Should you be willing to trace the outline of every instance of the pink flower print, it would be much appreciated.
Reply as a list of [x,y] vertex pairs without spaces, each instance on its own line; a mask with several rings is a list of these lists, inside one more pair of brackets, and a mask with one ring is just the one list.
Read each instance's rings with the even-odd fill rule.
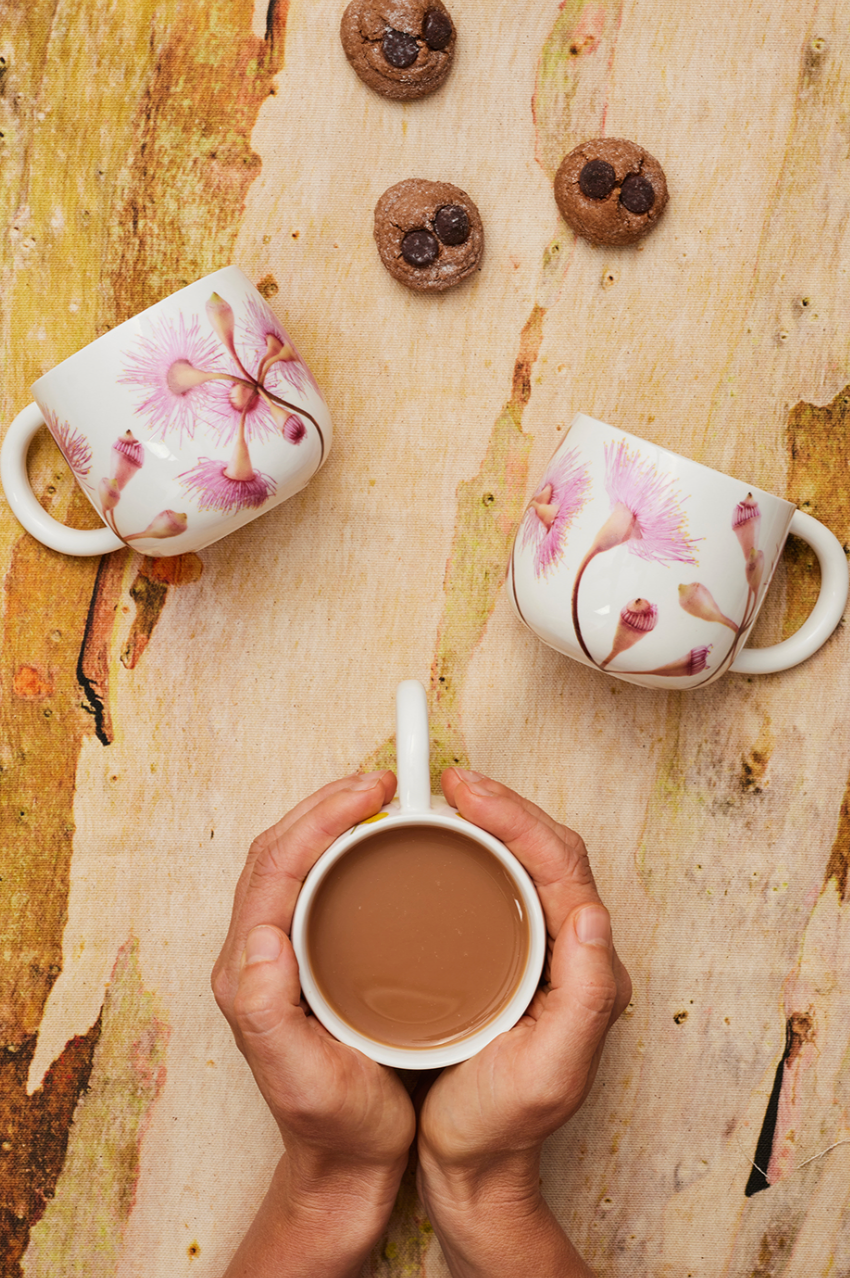
[[241,470],[238,475],[228,474],[232,466],[220,460],[200,458],[198,464],[191,470],[180,475],[179,479],[186,490],[196,496],[199,510],[212,510],[226,513],[259,508],[276,492],[276,484],[272,478],[252,469],[248,472]]
[[696,543],[686,534],[687,520],[670,478],[659,474],[653,465],[631,451],[626,441],[605,445],[606,473],[606,487],[612,506],[612,516],[597,536],[598,549],[596,553],[627,542],[631,552],[648,561],[660,562],[673,561],[696,564]]
[[289,442],[296,445],[301,443],[306,435],[306,428],[303,422],[297,415],[291,414],[287,419],[283,428],[283,434],[285,439]]
[[277,490],[273,480],[253,468],[249,450],[251,440],[277,434],[297,444],[306,433],[302,416],[315,427],[324,456],[324,440],[320,426],[308,411],[289,403],[271,388],[271,382],[296,378],[283,376],[279,369],[298,360],[293,347],[270,311],[249,300],[247,329],[254,339],[254,346],[238,350],[235,312],[227,300],[213,291],[206,304],[206,316],[217,340],[202,336],[198,320],[187,323],[181,314],[176,328],[164,321],[141,345],[120,380],[145,386],[149,393],[137,410],[148,414],[155,432],[162,435],[173,431],[193,437],[198,412],[202,412],[204,422],[217,431],[221,442],[232,445],[227,464],[201,457],[195,467],[181,476],[186,490],[198,494],[201,509],[234,510],[259,507]]
[[601,665],[603,669],[618,655],[631,647],[656,627],[658,612],[657,606],[642,598],[638,598],[629,602],[621,611],[611,651]]
[[112,464],[110,474],[118,489],[122,490],[143,465],[144,459],[143,447],[129,429],[113,443],[111,451]]
[[270,307],[254,298],[250,298],[240,328],[240,337],[246,349],[251,353],[252,361],[257,369],[257,378],[274,391],[283,382],[288,382],[298,390],[303,390],[308,383],[318,391],[314,378],[300,357],[289,335]]
[[521,528],[521,545],[533,545],[536,576],[547,573],[562,557],[568,531],[587,499],[590,487],[590,479],[586,467],[577,463],[577,450],[572,450],[560,456],[556,456],[545,472],[539,489],[529,504]]
[[48,409],[45,413],[45,422],[69,466],[76,476],[81,477],[88,475],[92,461],[91,447],[83,434],[70,426],[67,420],[59,422],[58,416]]
[[744,500],[738,504],[733,515],[732,526],[741,546],[745,561],[749,561],[749,556],[757,544],[758,532],[761,518],[758,504],[750,491]]
[[687,584],[680,584],[678,588],[680,607],[690,615],[709,622],[715,622],[726,626],[737,634],[738,624],[721,611],[707,587],[697,582]]
[[298,358],[290,339],[269,308],[250,298],[246,307],[247,319],[237,328],[234,312],[225,300],[214,293],[207,304],[207,314],[222,343],[230,354],[230,384],[211,387],[208,408],[208,419],[222,442],[231,443],[239,430],[243,429],[247,439],[266,439],[281,432],[291,442],[300,442],[293,427],[289,425],[290,409],[276,392],[288,382],[300,391],[308,381],[315,386],[314,381]]
[[233,361],[228,369],[234,380],[210,385],[205,417],[208,424],[217,434],[219,442],[223,444],[231,443],[237,435],[241,426],[248,440],[265,440],[281,433],[287,414],[265,400],[255,384],[243,382],[241,368]]
[[643,672],[647,674],[669,677],[689,677],[706,669],[708,665],[708,658],[713,646],[709,644],[691,649],[687,655],[679,660],[659,668]]
[[141,386],[146,393],[135,411],[148,417],[150,429],[155,438],[174,432],[181,442],[184,436],[193,438],[199,413],[209,406],[210,384],[218,381],[224,372],[223,353],[212,338],[202,335],[197,318],[188,325],[182,313],[178,318],[176,327],[166,320],[157,324],[151,335],[138,338],[138,349],[130,355],[124,372],[118,380],[124,384]]
[[572,592],[572,617],[575,634],[584,654],[593,664],[597,664],[587,648],[581,632],[578,609],[579,589],[583,575],[592,559],[598,555],[622,545],[646,561],[661,563],[674,561],[696,564],[696,542],[687,535],[687,519],[671,479],[658,473],[655,466],[630,449],[626,441],[605,444],[606,488],[611,504],[611,514],[599,531],[577,572]]
[[99,481],[98,492],[103,509],[104,516],[112,528],[117,533],[111,513],[117,505],[121,496],[121,490],[114,478],[104,478]]
[[765,564],[764,551],[753,549],[748,556],[745,571],[749,589],[753,595],[757,596],[762,582]]
[[188,526],[188,517],[185,513],[166,510],[158,514],[143,531],[128,535],[123,539],[128,542],[138,539],[161,539],[173,537],[185,532]]

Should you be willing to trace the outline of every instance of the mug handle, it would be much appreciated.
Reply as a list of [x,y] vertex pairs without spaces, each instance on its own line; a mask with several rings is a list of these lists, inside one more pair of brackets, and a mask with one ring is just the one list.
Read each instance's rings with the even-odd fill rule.
[[126,544],[108,528],[81,530],[66,527],[44,510],[33,493],[27,473],[27,454],[33,437],[45,423],[39,406],[33,402],[19,413],[8,428],[0,453],[0,479],[8,503],[19,522],[35,538],[53,550],[70,555],[85,556],[103,555],[122,547]]
[[811,516],[797,510],[792,517],[789,532],[803,540],[815,551],[821,570],[821,588],[813,610],[799,630],[781,643],[767,647],[743,650],[731,664],[730,671],[747,674],[766,674],[788,669],[807,659],[825,643],[842,618],[848,596],[848,560],[839,541],[827,527]]
[[427,700],[424,686],[418,680],[405,680],[398,685],[396,697],[396,738],[398,793],[401,812],[407,814],[425,812],[431,809],[430,754],[430,739]]

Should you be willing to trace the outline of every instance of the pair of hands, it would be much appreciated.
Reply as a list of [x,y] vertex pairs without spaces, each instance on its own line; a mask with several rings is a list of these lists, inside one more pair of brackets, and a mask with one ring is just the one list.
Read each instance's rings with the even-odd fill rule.
[[[278,1175],[277,1199],[297,1197],[307,1218],[319,1204],[368,1207],[379,1233],[389,1214],[413,1139],[417,1137],[419,1189],[446,1249],[441,1227],[489,1197],[514,1199],[533,1213],[539,1200],[538,1162],[542,1141],[577,1111],[592,1085],[607,1033],[631,999],[631,982],[612,944],[609,916],[599,898],[582,839],[502,784],[455,767],[442,776],[445,797],[463,816],[501,839],[527,869],[540,896],[550,936],[546,978],[519,1024],[469,1060],[421,1081],[412,1099],[398,1075],[334,1039],[310,1013],[301,996],[298,967],[288,936],[296,898],[309,868],[340,834],[378,811],[395,793],[395,776],[389,771],[340,779],[307,798],[253,843],[236,890],[230,929],[213,973],[213,992],[281,1132],[287,1153]],[[458,1273],[483,1272],[459,1263]],[[252,1272],[263,1272],[255,1253]]]

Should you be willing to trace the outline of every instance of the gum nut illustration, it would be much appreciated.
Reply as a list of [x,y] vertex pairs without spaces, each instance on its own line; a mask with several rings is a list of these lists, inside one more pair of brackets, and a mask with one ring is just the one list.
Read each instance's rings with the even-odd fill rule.
[[156,515],[149,525],[141,532],[129,535],[124,539],[128,541],[136,539],[149,538],[163,539],[179,535],[187,530],[188,516],[184,513],[165,510]]
[[658,606],[640,597],[628,602],[621,611],[613,642],[612,650],[601,664],[601,668],[605,668],[618,654],[630,648],[656,627],[658,613]]
[[292,444],[299,444],[306,436],[306,428],[302,420],[296,414],[290,414],[285,421],[282,432],[285,439]]
[[593,664],[597,664],[588,649],[582,635],[579,614],[579,588],[586,569],[595,556],[623,545],[646,562],[665,563],[671,561],[696,564],[696,543],[688,534],[684,499],[679,494],[674,481],[669,475],[659,472],[654,464],[631,450],[625,440],[615,444],[605,444],[606,489],[611,505],[610,514],[578,568],[572,591],[572,618],[575,635],[585,655]]
[[210,323],[224,345],[238,361],[234,345],[235,319],[233,310],[229,303],[217,293],[213,292],[206,304],[206,310]]
[[720,610],[708,589],[700,583],[696,582],[688,584],[680,584],[678,588],[679,594],[679,602],[682,609],[691,615],[706,621],[720,623],[737,632],[738,625]]
[[113,443],[111,451],[111,476],[120,491],[127,483],[137,472],[142,467],[144,460],[144,451],[142,446],[129,429]]
[[748,585],[753,594],[757,595],[761,585],[763,577],[765,562],[764,551],[752,549],[748,558],[745,571]]
[[98,492],[104,513],[109,513],[114,509],[120,500],[121,490],[115,479],[111,478],[103,478],[99,481]]
[[750,492],[746,498],[737,505],[733,518],[732,526],[741,546],[746,561],[756,545],[761,515],[758,504]]
[[709,644],[694,648],[684,657],[675,662],[643,673],[668,677],[688,677],[701,672],[707,668],[709,655],[714,645]]

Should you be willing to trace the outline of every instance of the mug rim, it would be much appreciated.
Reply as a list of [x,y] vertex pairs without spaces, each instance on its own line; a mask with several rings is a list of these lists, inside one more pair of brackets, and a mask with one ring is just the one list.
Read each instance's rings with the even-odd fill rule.
[[[444,810],[403,811],[389,804],[379,813],[341,835],[315,862],[302,883],[293,914],[290,937],[297,958],[302,988],[306,999],[317,1018],[334,1037],[379,1063],[397,1068],[416,1069],[442,1068],[468,1059],[516,1024],[531,1001],[540,979],[546,952],[546,925],[538,895],[530,876],[518,859],[497,837],[468,821],[446,802]],[[528,952],[519,982],[509,999],[492,1019],[469,1035],[431,1048],[406,1048],[380,1042],[362,1034],[338,1015],[325,999],[314,980],[306,945],[306,928],[310,906],[320,885],[333,865],[352,848],[384,830],[417,825],[432,825],[466,836],[492,853],[509,873],[526,909],[528,928]]]
[[593,417],[579,409],[575,414],[563,438],[552,453],[552,458],[567,441],[573,429],[581,420],[614,432],[635,445],[650,447],[678,463],[684,463],[720,480],[732,482],[748,489],[761,498],[769,499],[786,508],[792,513],[798,508],[796,504],[748,481],[738,478],[729,472],[717,469],[686,455],[660,444]]
[[188,291],[204,281],[210,281],[223,274],[236,270],[252,288],[256,288],[239,265],[231,263],[194,280],[130,316],[119,324],[99,335],[40,375],[30,386],[30,391],[37,403],[41,387],[80,358],[89,354],[103,341],[112,337],[137,321],[149,315],[170,302],[175,301]]

